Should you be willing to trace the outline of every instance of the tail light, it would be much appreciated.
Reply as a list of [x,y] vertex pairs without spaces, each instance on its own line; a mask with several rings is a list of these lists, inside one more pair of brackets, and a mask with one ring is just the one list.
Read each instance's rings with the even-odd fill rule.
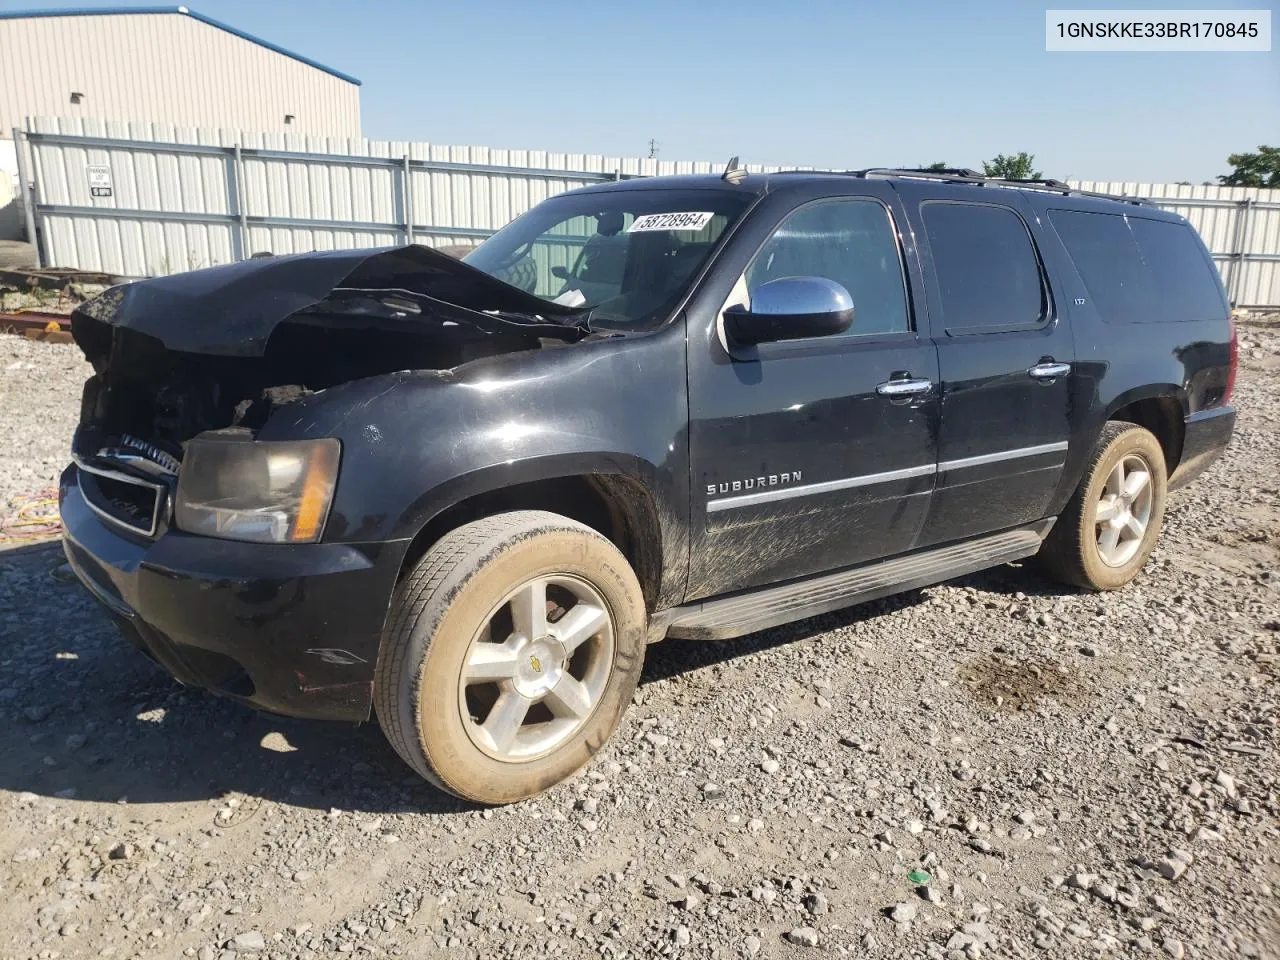
[[1222,401],[1225,406],[1230,400],[1235,386],[1239,357],[1239,348],[1238,333],[1234,316],[1230,320],[1230,330],[1231,334],[1229,364],[1227,379]]

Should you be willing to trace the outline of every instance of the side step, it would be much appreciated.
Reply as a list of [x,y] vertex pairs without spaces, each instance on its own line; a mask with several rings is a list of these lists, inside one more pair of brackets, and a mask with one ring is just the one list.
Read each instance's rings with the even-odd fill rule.
[[1051,518],[1026,527],[808,579],[738,593],[677,607],[667,612],[666,636],[685,639],[726,639],[936,583],[1035,554],[1056,518]]

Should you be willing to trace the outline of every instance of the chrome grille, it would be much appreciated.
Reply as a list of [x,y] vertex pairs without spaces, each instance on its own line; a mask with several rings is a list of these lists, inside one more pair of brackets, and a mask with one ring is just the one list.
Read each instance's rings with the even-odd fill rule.
[[124,471],[111,468],[109,458],[86,459],[77,455],[72,455],[81,476],[81,491],[88,506],[103,519],[113,524],[149,537],[156,535],[167,500],[169,488],[165,482],[147,480]]

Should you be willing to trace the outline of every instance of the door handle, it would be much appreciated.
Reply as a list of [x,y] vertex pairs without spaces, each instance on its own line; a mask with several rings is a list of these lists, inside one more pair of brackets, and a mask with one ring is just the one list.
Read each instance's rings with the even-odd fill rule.
[[909,378],[890,380],[879,384],[876,389],[878,395],[893,397],[899,397],[917,395],[928,393],[933,387],[932,381],[925,379],[918,379]]
[[1028,376],[1040,380],[1050,380],[1065,376],[1071,372],[1071,364],[1069,363],[1046,360],[1034,365],[1027,370]]

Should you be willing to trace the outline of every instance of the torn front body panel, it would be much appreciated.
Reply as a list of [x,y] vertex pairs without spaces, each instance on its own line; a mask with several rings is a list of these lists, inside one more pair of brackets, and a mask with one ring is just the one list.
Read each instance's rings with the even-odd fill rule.
[[[86,385],[73,465],[61,483],[67,554],[79,575],[139,644],[177,677],[285,714],[365,718],[383,623],[408,545],[432,518],[473,497],[558,477],[618,478],[645,492],[659,583],[653,599],[667,606],[682,601],[687,573],[688,463],[683,331],[678,324],[648,335],[590,335],[574,314],[421,247],[373,254],[341,253],[263,260],[115,288],[76,314],[72,331],[97,373]],[[185,533],[174,523],[173,506],[186,444],[198,435],[228,427],[258,441],[338,439],[342,460],[320,544],[237,543]]]
[[[591,334],[574,320],[580,311],[553,304],[425,247],[405,247],[382,252],[345,251],[256,260],[113,288],[73,317],[74,336],[98,372],[86,387],[76,454],[87,459],[121,445],[154,460],[181,461],[184,444],[201,432],[239,426],[261,440],[340,439],[343,464],[325,539],[345,541],[409,539],[437,512],[485,490],[562,475],[621,474],[651,490],[666,542],[684,543],[688,511],[684,353],[678,324],[645,336]],[[679,603],[684,559],[668,558],[662,594]]]
[[79,309],[72,317],[72,333],[99,375],[86,391],[81,425],[101,427],[105,438],[121,434],[144,438],[178,457],[181,445],[201,430],[261,425],[275,405],[327,387],[396,370],[452,368],[479,357],[580,340],[587,331],[567,321],[574,312],[548,303],[428,248],[410,247],[380,252],[346,251],[245,261],[227,266],[117,286]]
[[[290,318],[319,304],[337,289],[391,291],[399,290],[435,301],[439,321],[472,322],[495,331],[505,325],[551,334],[564,325],[556,321],[580,313],[528,293],[430,248],[413,245],[387,249],[325,251],[291,256],[260,258],[117,286],[79,309],[72,325],[78,342],[92,361],[102,354],[107,343],[87,331],[85,319],[150,336],[173,352],[242,357],[262,356],[275,329]],[[529,317],[523,321],[502,320],[493,313]]]

